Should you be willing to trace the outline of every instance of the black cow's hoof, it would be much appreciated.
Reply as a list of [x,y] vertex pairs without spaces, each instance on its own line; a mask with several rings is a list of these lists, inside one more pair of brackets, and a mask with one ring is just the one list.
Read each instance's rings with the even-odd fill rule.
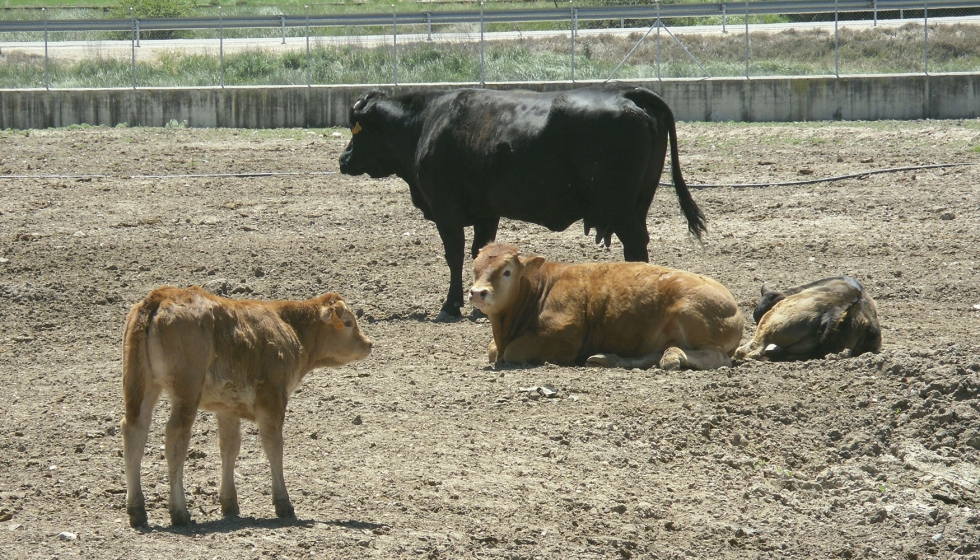
[[461,315],[458,310],[454,315],[443,308],[434,320],[434,322],[443,323],[454,322],[460,319]]

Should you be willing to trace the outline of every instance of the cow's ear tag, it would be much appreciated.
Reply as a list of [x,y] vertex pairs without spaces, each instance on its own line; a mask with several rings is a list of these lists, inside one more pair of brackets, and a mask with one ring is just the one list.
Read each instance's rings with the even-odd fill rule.
[[362,129],[362,128],[359,122],[356,122],[354,127],[351,128],[351,132],[353,136],[359,133]]

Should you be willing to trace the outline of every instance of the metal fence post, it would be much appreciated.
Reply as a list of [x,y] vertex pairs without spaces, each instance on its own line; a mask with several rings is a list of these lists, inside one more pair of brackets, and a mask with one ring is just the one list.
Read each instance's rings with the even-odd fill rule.
[[306,78],[308,87],[311,87],[311,75],[310,38],[309,15],[309,6],[305,4],[306,36]]
[[136,40],[137,34],[136,35],[137,26],[134,11],[132,7],[130,7],[131,17],[131,80],[133,89],[136,89]]
[[574,84],[575,78],[575,33],[577,24],[576,17],[576,11],[573,5],[573,0],[569,0],[570,11],[571,45],[571,80]]
[[44,64],[45,86],[46,91],[50,89],[49,68],[48,38],[48,32],[47,17],[45,8],[42,8],[42,14],[44,18],[44,39],[45,49]]
[[661,81],[661,42],[660,31],[661,27],[660,8],[660,1],[657,0],[656,7],[656,22],[655,22],[657,31],[656,40],[656,53],[657,75],[657,79]]
[[397,17],[394,3],[391,4],[393,20],[393,82],[396,86],[398,84],[397,71],[398,62],[397,51]]
[[224,80],[225,70],[223,56],[223,16],[222,7],[218,5],[219,21],[219,55],[220,77],[220,87],[224,88]]
[[928,59],[929,61],[928,52],[928,3],[924,1],[924,72],[927,76],[929,72],[928,67]]
[[431,13],[427,12],[425,13],[427,25],[427,41],[432,41],[432,32]]
[[722,30],[723,34],[727,34],[726,24],[727,22],[727,8],[726,4],[723,3],[721,7],[722,7]]
[[285,15],[280,15],[281,30],[282,44],[286,45],[286,34]]
[[484,18],[484,2],[480,1],[480,81],[481,87],[485,87],[485,50],[484,35],[485,31]]
[[749,47],[749,1],[745,0],[745,70],[746,78],[749,79],[749,58],[750,54]]
[[839,68],[839,19],[838,0],[835,0],[835,17],[834,21],[835,37],[835,75],[838,79],[840,77]]
[[872,4],[873,6],[873,27],[877,27],[877,15],[878,9],[877,4],[877,0],[873,0]]

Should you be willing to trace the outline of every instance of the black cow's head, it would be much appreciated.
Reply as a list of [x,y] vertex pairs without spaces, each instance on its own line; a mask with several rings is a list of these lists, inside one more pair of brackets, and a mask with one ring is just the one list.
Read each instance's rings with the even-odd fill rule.
[[758,324],[762,317],[780,301],[786,298],[784,293],[777,291],[769,291],[764,283],[761,289],[761,296],[760,301],[754,310],[753,314],[753,318],[757,324]]
[[352,136],[350,141],[341,155],[339,160],[341,173],[352,175],[367,174],[373,178],[382,178],[396,173],[397,165],[391,140],[392,135],[397,133],[393,128],[398,125],[391,120],[383,105],[389,99],[383,92],[371,91],[360,96],[349,111],[349,119]]

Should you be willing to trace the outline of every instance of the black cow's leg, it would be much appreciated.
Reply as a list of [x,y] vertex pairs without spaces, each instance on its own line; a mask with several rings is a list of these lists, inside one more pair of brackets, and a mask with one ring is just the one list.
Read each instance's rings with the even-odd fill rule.
[[437,222],[437,227],[445,249],[445,258],[450,270],[450,286],[447,298],[435,321],[439,322],[451,320],[461,316],[461,308],[463,304],[463,295],[462,276],[465,246],[465,240],[463,227],[455,225],[443,225]]
[[647,247],[649,243],[649,235],[644,222],[635,222],[631,224],[623,224],[623,226],[614,230],[617,236],[623,244],[624,256],[624,261],[643,262],[649,262],[649,256]]
[[471,251],[471,256],[475,259],[482,248],[487,244],[495,240],[496,235],[499,223],[499,217],[495,217],[484,221],[475,223],[474,226],[474,236]]

